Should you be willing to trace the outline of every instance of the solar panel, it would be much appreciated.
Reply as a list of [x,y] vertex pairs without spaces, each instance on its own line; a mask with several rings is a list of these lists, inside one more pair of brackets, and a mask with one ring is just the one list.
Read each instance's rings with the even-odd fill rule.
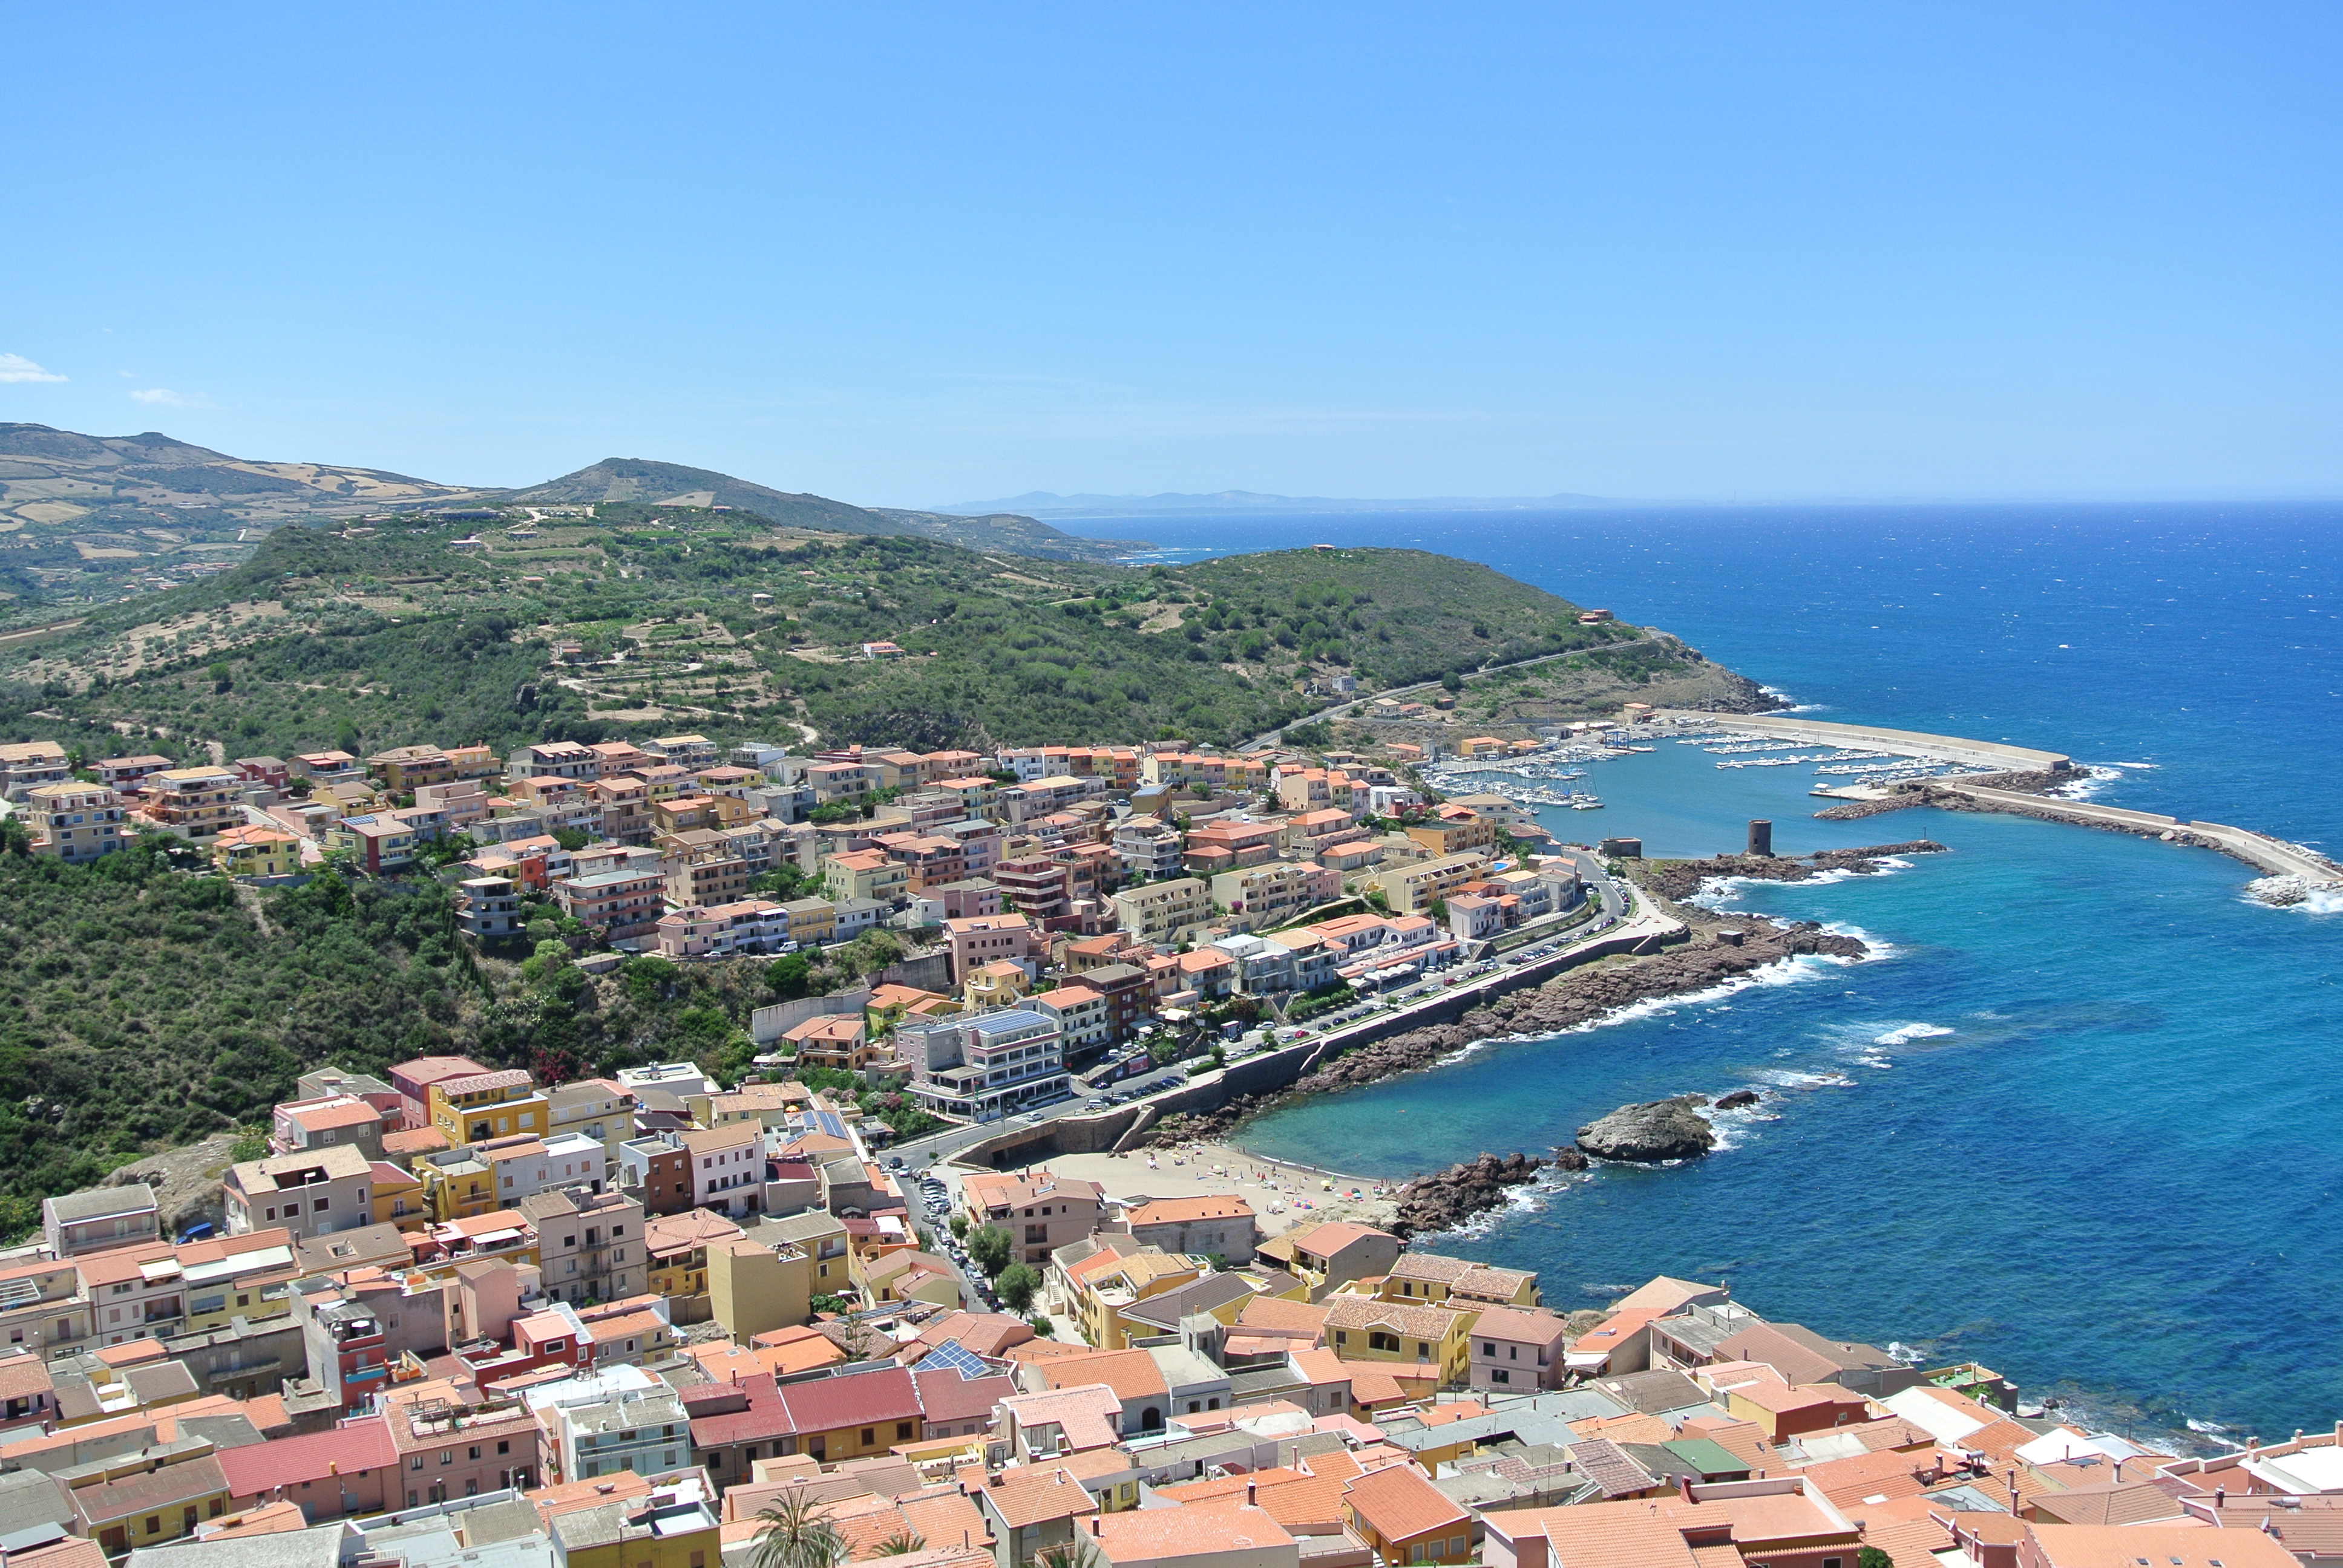
[[955,1371],[965,1380],[988,1376],[990,1371],[980,1359],[966,1349],[955,1339],[948,1339],[914,1365],[913,1372]]

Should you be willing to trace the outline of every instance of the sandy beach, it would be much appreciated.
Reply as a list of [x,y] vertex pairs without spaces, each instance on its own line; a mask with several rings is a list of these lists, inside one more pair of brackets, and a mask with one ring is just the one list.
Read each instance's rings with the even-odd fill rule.
[[[1076,1154],[1057,1156],[1031,1168],[1097,1182],[1111,1198],[1124,1199],[1228,1195],[1241,1197],[1252,1206],[1264,1236],[1279,1234],[1300,1224],[1329,1220],[1349,1220],[1380,1226],[1388,1223],[1393,1213],[1390,1185],[1264,1160],[1222,1143],[1201,1143],[1115,1154]],[[956,1190],[958,1178],[944,1167]]]

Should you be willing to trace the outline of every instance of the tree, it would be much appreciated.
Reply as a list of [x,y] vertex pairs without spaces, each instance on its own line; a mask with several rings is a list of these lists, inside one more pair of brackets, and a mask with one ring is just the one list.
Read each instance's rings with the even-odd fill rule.
[[970,1257],[990,1276],[998,1276],[1010,1263],[1013,1244],[1010,1231],[1001,1227],[987,1224],[968,1235],[966,1245]]
[[804,953],[789,953],[775,960],[767,969],[767,982],[777,995],[786,1000],[806,996],[810,984],[811,962]]
[[1022,1315],[1028,1312],[1042,1282],[1041,1273],[1029,1265],[1021,1261],[1011,1264],[1000,1271],[994,1281],[994,1290],[1011,1312]]
[[1894,1560],[1887,1552],[1875,1546],[1865,1545],[1860,1548],[1857,1554],[1856,1568],[1894,1568]]
[[949,1224],[951,1232],[956,1239],[965,1240],[969,1232],[970,1223],[965,1214],[955,1213],[950,1216]]
[[803,1487],[784,1493],[758,1515],[760,1522],[752,1547],[751,1568],[836,1568],[847,1556],[846,1544],[830,1521],[826,1505],[814,1501]]
[[1457,672],[1451,670],[1444,673],[1440,679],[1443,689],[1452,693],[1461,691],[1463,682]]
[[923,1536],[915,1531],[907,1528],[899,1530],[879,1543],[875,1549],[875,1554],[882,1557],[911,1554],[924,1550],[927,1544]]

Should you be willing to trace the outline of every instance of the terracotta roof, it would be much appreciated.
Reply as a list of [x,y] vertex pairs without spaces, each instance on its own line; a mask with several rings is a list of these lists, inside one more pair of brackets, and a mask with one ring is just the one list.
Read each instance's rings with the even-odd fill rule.
[[920,1401],[929,1422],[961,1422],[980,1418],[989,1419],[995,1404],[1016,1391],[1013,1380],[1005,1374],[970,1379],[951,1371],[940,1370],[914,1375]]
[[13,1399],[35,1397],[54,1392],[55,1384],[41,1357],[26,1352],[0,1357],[0,1398]]
[[1293,1538],[1265,1509],[1239,1503],[1192,1504],[1178,1509],[1134,1509],[1100,1516],[1097,1544],[1110,1562],[1151,1562],[1170,1558],[1252,1553],[1293,1544]]
[[216,1451],[216,1454],[231,1498],[250,1498],[339,1473],[352,1473],[396,1465],[398,1454],[387,1422],[379,1417],[347,1425]]
[[1439,1307],[1339,1295],[1328,1299],[1325,1324],[1328,1331],[1387,1329],[1421,1341],[1437,1343],[1460,1322],[1459,1314]]
[[1344,1494],[1353,1513],[1384,1540],[1397,1544],[1441,1531],[1461,1529],[1470,1523],[1466,1512],[1433,1484],[1420,1470],[1412,1465],[1393,1467],[1364,1474],[1346,1483]]
[[1128,1212],[1129,1222],[1134,1227],[1223,1218],[1253,1217],[1255,1211],[1242,1198],[1211,1195],[1155,1200]]
[[1327,1309],[1320,1304],[1256,1294],[1241,1305],[1235,1323],[1255,1332],[1319,1333],[1324,1326]]
[[2117,1526],[2035,1524],[2029,1532],[2043,1561],[2054,1568],[2134,1568],[2143,1557],[2157,1568],[2177,1563],[2181,1568],[2208,1568],[2217,1562],[2227,1568],[2299,1568],[2291,1552],[2278,1541],[2256,1530],[2230,1529],[2212,1532],[2196,1524],[2169,1526],[2152,1524]]
[[1045,1468],[1029,1467],[1006,1473],[1001,1481],[986,1488],[993,1507],[1007,1525],[1015,1529],[1051,1520],[1072,1518],[1097,1513],[1097,1505],[1078,1480],[1061,1465]]
[[1519,1343],[1549,1344],[1566,1332],[1566,1321],[1555,1313],[1540,1310],[1508,1307],[1490,1307],[1480,1312],[1472,1330],[1473,1335]]
[[1039,1369],[1051,1388],[1064,1388],[1084,1383],[1103,1383],[1112,1389],[1118,1398],[1127,1403],[1134,1400],[1166,1397],[1168,1391],[1161,1371],[1144,1349],[1115,1352],[1093,1352],[1041,1362]]

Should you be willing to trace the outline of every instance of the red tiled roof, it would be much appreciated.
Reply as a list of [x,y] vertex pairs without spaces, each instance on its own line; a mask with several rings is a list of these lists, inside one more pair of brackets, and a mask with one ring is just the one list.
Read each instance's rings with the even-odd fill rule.
[[216,1452],[232,1499],[257,1497],[277,1489],[341,1473],[352,1473],[397,1465],[397,1452],[387,1422],[379,1417],[348,1425],[222,1450]]
[[1346,1484],[1345,1494],[1355,1515],[1388,1542],[1403,1543],[1441,1530],[1463,1525],[1470,1516],[1437,1488],[1414,1465],[1390,1467],[1361,1476]]

